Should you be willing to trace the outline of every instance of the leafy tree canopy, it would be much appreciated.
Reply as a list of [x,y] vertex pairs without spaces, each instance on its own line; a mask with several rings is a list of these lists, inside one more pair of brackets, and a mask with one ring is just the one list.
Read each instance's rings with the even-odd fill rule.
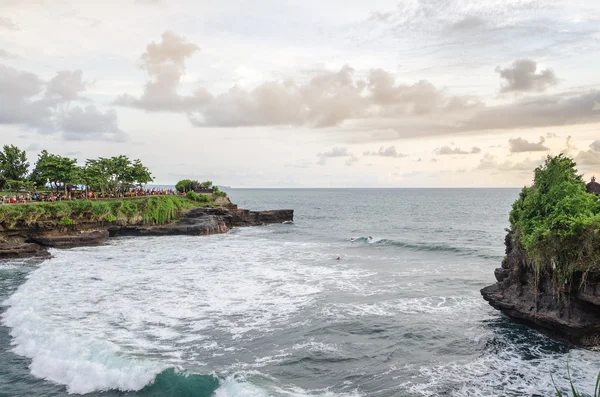
[[543,165],[537,168],[534,173],[534,181],[532,186],[523,188],[518,199],[513,205],[510,215],[510,222],[517,241],[525,251],[530,259],[538,265],[552,263],[556,267],[560,282],[567,281],[575,271],[600,270],[600,201],[598,197],[587,193],[584,181],[577,171],[575,161],[561,154],[554,157],[548,156]]
[[6,180],[24,181],[28,172],[29,164],[27,161],[26,152],[13,145],[4,145],[2,151],[0,151],[0,175]]

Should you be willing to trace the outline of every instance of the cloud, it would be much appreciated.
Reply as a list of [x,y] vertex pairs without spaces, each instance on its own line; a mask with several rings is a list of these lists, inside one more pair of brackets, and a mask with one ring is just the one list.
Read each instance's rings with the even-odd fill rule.
[[0,49],[0,59],[7,59],[16,58],[16,55],[9,52],[3,49]]
[[376,156],[385,157],[400,158],[405,157],[408,155],[397,152],[395,146],[391,146],[386,148],[383,147],[385,146],[381,146],[378,151],[367,151],[363,152],[363,156]]
[[563,94],[545,95],[521,98],[511,103],[503,105],[484,107],[480,109],[470,118],[464,121],[457,129],[467,131],[540,127],[558,126],[588,123],[600,121],[600,112],[593,111],[594,103],[600,100],[600,91],[592,89],[581,92]]
[[[190,95],[179,94],[186,68],[186,60],[198,52],[200,47],[171,32],[164,32],[160,41],[150,43],[140,58],[141,68],[147,72],[150,78],[144,87],[143,94],[138,97],[125,93],[115,99],[114,104],[146,110],[150,112],[174,112],[186,115],[193,126],[200,127],[299,126],[315,128],[340,127],[366,140],[375,139],[374,131],[383,132],[388,139],[522,128],[568,125],[600,121],[600,112],[594,111],[595,104],[600,102],[600,90],[575,91],[561,94],[531,96],[515,98],[512,102],[498,105],[488,105],[480,98],[470,95],[454,95],[426,80],[409,83],[398,82],[395,75],[382,69],[373,69],[364,73],[357,73],[351,66],[346,65],[337,70],[323,70],[306,80],[287,78],[267,80],[251,88],[235,85],[222,93],[211,93],[204,87],[197,87]],[[518,89],[530,85],[537,89],[549,82],[544,71],[527,76],[531,83],[523,83],[517,72],[521,70],[519,64],[512,69],[512,89]]]
[[550,139],[555,138],[559,137],[558,136],[557,134],[552,132],[548,132],[546,135],[546,138]]
[[450,23],[447,27],[448,32],[466,32],[478,29],[486,26],[486,22],[483,18],[476,16],[467,16],[455,22]]
[[504,162],[499,161],[496,157],[490,154],[485,154],[476,169],[478,170],[498,172],[518,172],[522,173],[533,172],[534,169],[543,163],[544,159],[543,157],[539,159],[528,159],[523,161],[517,162],[504,161]]
[[80,106],[74,106],[62,115],[61,126],[66,140],[74,140],[78,141],[85,140],[92,140],[113,139],[117,141],[122,141],[126,140],[126,135],[118,126],[118,120],[116,112],[111,109],[104,113],[100,111],[93,105],[89,105],[84,108]]
[[199,127],[213,126],[224,127],[291,125],[304,125],[317,128],[336,126],[350,120],[376,118],[420,117],[442,113],[450,114],[475,106],[477,101],[468,96],[452,96],[424,80],[413,84],[396,84],[394,75],[381,69],[371,70],[365,80],[357,78],[352,67],[345,65],[337,71],[322,71],[307,82],[298,82],[292,79],[266,81],[250,90],[235,85],[224,93],[213,95],[200,86],[191,96],[182,96],[178,92],[182,77],[185,72],[185,60],[199,50],[198,46],[171,32],[164,32],[160,43],[150,43],[141,58],[143,68],[151,78],[146,84],[142,96],[138,98],[124,93],[115,100],[115,104],[143,109],[147,111],[169,111],[187,114],[192,124]]
[[5,28],[3,29],[14,30],[19,30],[19,28],[17,24],[9,18],[0,16],[0,29]]
[[505,68],[497,67],[496,71],[504,81],[500,92],[522,92],[535,91],[540,92],[544,91],[551,86],[555,85],[559,82],[554,73],[551,69],[539,70],[535,61],[528,59],[521,59],[513,62],[511,66]]
[[447,146],[442,146],[442,147],[435,150],[436,155],[460,155],[473,154],[477,154],[481,152],[481,149],[478,147],[474,147],[469,151],[461,149],[457,147],[451,148],[453,147]]
[[46,85],[45,98],[51,101],[59,102],[68,101],[72,101],[82,99],[78,95],[86,90],[87,83],[83,82],[82,77],[83,75],[81,70],[77,70],[75,71],[59,71]]
[[600,166],[600,140],[596,140],[589,145],[589,150],[585,151],[580,151],[578,155],[575,157],[575,161],[580,165],[587,166],[594,166],[592,167]]
[[162,34],[161,43],[151,42],[146,48],[140,59],[140,67],[147,72],[151,79],[146,83],[142,96],[138,98],[124,93],[113,102],[117,105],[132,107],[150,111],[163,111],[191,113],[211,99],[211,95],[201,88],[190,95],[186,96],[178,94],[177,90],[185,71],[185,60],[201,49],[198,46],[189,42],[186,38],[179,36],[172,32],[167,31]]
[[520,138],[513,138],[509,139],[509,151],[512,153],[533,152],[540,151],[546,151],[550,149],[544,145],[545,141],[545,137],[540,137],[540,141],[536,143],[534,142],[530,142],[524,139],[519,137]]
[[85,100],[79,94],[85,91],[86,85],[83,81],[81,71],[60,71],[50,81],[45,81],[33,73],[25,72],[0,64],[0,124],[6,124],[19,125],[36,130],[41,133],[50,134],[60,133],[65,140],[91,140],[110,139],[125,140],[126,134],[118,128],[116,111],[112,110],[102,112],[92,105],[83,108],[75,103]]
[[317,154],[318,160],[317,164],[321,165],[325,165],[328,159],[333,158],[347,158],[346,165],[350,165],[358,161],[358,159],[353,153],[349,152],[347,148],[343,147],[334,147],[329,151],[325,152],[321,152]]

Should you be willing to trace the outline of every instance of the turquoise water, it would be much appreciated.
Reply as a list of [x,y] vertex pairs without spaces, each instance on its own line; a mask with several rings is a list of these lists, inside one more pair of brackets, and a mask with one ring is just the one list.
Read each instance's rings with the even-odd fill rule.
[[0,396],[64,396],[70,393],[102,396],[553,396],[551,374],[560,385],[565,383],[567,359],[574,378],[584,391],[591,391],[600,363],[600,354],[567,345],[507,319],[482,301],[478,290],[494,281],[493,272],[504,256],[503,242],[510,206],[519,193],[516,189],[288,190],[229,190],[232,200],[252,209],[295,208],[295,224],[238,229],[224,235],[203,237],[119,238],[105,246],[53,251],[53,258],[43,262],[0,262],[0,294],[2,322],[0,329]]

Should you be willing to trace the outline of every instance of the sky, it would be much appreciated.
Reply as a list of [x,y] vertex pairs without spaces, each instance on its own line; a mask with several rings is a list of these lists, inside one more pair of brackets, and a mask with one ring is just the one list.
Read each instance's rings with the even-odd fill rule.
[[371,0],[286,0],[191,0],[0,0],[0,145],[11,144],[26,150],[32,165],[42,149],[76,159],[83,165],[86,159],[125,154],[148,165],[157,184],[172,184],[185,177],[237,187],[519,187],[531,183],[534,168],[548,155],[564,153],[574,158],[586,180],[600,171],[600,2],[589,0]]

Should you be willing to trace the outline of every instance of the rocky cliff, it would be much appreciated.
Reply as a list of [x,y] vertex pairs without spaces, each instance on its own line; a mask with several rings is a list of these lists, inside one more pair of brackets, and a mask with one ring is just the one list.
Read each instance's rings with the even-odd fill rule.
[[195,208],[185,211],[176,221],[163,225],[154,225],[144,224],[140,221],[136,224],[124,224],[105,222],[87,222],[83,220],[71,225],[66,226],[46,225],[42,223],[38,223],[25,227],[6,228],[0,231],[0,259],[42,256],[48,256],[47,247],[66,248],[81,246],[102,244],[108,237],[125,236],[203,235],[225,233],[235,227],[258,226],[268,224],[289,222],[293,221],[293,210],[252,211],[233,208]]
[[481,289],[481,295],[495,308],[517,320],[536,327],[553,335],[570,341],[581,346],[590,347],[600,346],[600,274],[590,274],[583,280],[581,274],[576,274],[570,285],[558,286],[553,273],[553,264],[545,264],[537,267],[528,261],[514,240],[510,232],[506,238],[506,257],[501,267],[494,271],[497,283]]

